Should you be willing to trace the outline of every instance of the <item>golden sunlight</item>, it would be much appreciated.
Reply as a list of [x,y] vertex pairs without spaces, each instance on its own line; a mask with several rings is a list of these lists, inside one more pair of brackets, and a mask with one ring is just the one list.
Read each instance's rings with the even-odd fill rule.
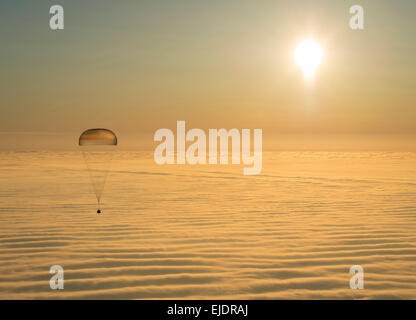
[[318,67],[322,63],[323,57],[323,52],[322,48],[314,39],[308,39],[303,41],[299,44],[295,50],[294,56],[296,64],[302,69],[305,78],[309,79],[313,78]]

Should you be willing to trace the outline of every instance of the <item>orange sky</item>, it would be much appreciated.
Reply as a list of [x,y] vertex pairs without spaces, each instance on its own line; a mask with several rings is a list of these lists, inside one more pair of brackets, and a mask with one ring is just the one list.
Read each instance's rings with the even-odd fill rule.
[[[416,40],[413,35],[415,24],[412,14],[416,10],[414,1],[363,1],[365,12],[365,31],[354,31],[349,28],[349,9],[354,1],[263,1],[232,1],[127,2],[119,6],[110,1],[60,1],[65,10],[65,30],[52,32],[48,27],[48,5],[2,1],[0,13],[2,45],[1,59],[8,64],[0,76],[2,118],[0,122],[3,140],[0,147],[14,144],[13,139],[23,145],[31,146],[30,133],[36,133],[44,146],[59,144],[60,135],[65,144],[85,129],[92,127],[107,127],[131,139],[148,139],[160,127],[174,128],[177,120],[185,120],[190,127],[209,128],[262,128],[269,137],[281,134],[302,135],[367,134],[415,134],[415,61]],[[312,87],[305,84],[302,74],[293,61],[293,52],[299,41],[312,36],[323,46],[325,58],[316,75],[315,83]],[[52,143],[51,136],[58,141]]]

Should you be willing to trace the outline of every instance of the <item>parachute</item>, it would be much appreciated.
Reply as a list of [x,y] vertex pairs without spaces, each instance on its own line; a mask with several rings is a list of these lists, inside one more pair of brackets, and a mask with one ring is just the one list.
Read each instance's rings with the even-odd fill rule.
[[95,192],[98,206],[97,213],[101,213],[100,204],[101,206],[101,197],[103,192],[106,179],[111,167],[111,163],[117,144],[117,138],[113,131],[106,129],[98,128],[96,129],[88,129],[81,134],[79,138],[79,145],[85,160],[89,173],[94,192]]

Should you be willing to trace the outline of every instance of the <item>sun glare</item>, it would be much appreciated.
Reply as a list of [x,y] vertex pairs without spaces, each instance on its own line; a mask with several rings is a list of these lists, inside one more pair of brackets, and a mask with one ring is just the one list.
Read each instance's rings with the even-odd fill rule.
[[309,79],[314,77],[316,71],[318,67],[322,62],[323,56],[323,51],[321,47],[317,42],[312,39],[308,39],[301,42],[297,47],[295,51],[295,61],[297,65],[301,68],[304,74],[304,77]]

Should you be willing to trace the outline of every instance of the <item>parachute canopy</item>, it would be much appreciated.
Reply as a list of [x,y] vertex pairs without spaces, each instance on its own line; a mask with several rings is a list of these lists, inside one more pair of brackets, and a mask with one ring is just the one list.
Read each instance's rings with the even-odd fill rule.
[[89,129],[83,132],[79,138],[79,146],[90,146],[97,145],[95,146],[104,145],[117,145],[117,137],[112,131],[107,129],[98,128],[96,129]]
[[111,163],[117,144],[117,137],[111,130],[99,128],[94,129],[88,129],[81,134],[79,138],[79,145],[85,160],[90,176],[94,192],[96,196],[98,204],[98,208],[97,213],[100,213],[100,202],[107,176],[111,168]]

